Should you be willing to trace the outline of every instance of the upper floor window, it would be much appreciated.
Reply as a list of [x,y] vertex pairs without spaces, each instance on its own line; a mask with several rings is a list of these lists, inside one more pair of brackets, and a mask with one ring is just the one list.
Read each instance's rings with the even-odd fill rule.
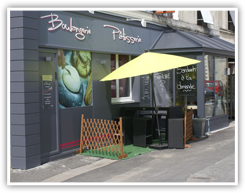
[[201,11],[197,11],[197,25],[199,25],[204,27],[208,27],[207,24],[212,24],[213,26],[214,22],[213,24],[213,19],[210,11],[208,10],[199,10]]
[[204,26],[202,27],[207,27],[207,23],[205,23],[202,15],[201,11],[197,11],[197,25]]
[[236,18],[234,18],[235,16],[235,11],[228,11],[228,30],[235,31],[235,27],[234,22],[236,22],[232,20]]

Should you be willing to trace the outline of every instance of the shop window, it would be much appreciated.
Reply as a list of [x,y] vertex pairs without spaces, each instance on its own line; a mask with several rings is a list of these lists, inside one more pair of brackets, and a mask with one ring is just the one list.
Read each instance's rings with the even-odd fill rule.
[[[116,98],[116,80],[112,80],[111,83],[111,98]],[[111,57],[111,72],[113,72],[116,68],[115,55],[112,54]]]
[[207,54],[204,58],[205,70],[205,79],[204,84],[205,102],[205,117],[211,117],[215,116],[214,112],[215,106],[215,99],[214,86],[215,88],[214,79],[214,61],[213,56],[208,56]]
[[216,97],[215,114],[216,116],[224,114],[227,114],[227,75],[225,74],[225,70],[227,66],[227,59],[225,58],[219,57],[215,57],[215,93]]
[[194,110],[194,114],[196,117],[197,113],[197,86],[196,88],[197,82],[197,69],[196,64],[194,65],[190,65],[185,67],[179,68],[178,67],[175,71],[176,85],[176,106],[182,106],[182,114],[184,114],[184,110],[185,111],[189,109],[193,109]]
[[227,64],[227,58],[208,56],[206,54],[205,59],[205,73],[205,80],[204,84],[205,92],[205,117],[212,117],[227,114],[227,74],[226,76],[225,71]]
[[[127,78],[123,79],[117,80],[112,80],[111,83],[111,93],[112,103],[121,102],[131,101],[132,99],[132,91],[131,82],[131,78]],[[112,72],[129,61],[131,58],[131,56],[125,55],[111,54],[111,72]]]

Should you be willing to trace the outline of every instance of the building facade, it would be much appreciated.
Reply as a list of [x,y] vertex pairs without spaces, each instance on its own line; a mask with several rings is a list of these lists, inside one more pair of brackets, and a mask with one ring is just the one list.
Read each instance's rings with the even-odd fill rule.
[[[106,82],[100,82],[100,80],[114,70],[148,50],[153,52],[174,54],[200,60],[200,64],[193,65],[188,67],[154,74],[154,85],[157,98],[157,104],[161,106],[182,106],[183,112],[190,107],[196,107],[195,116],[204,118],[210,117],[211,131],[227,125],[229,116],[228,81],[227,69],[230,61],[234,62],[234,45],[217,37],[204,35],[206,33],[195,33],[165,24],[164,20],[171,22],[170,18],[161,17],[147,12],[135,12],[129,13],[123,12],[119,14],[100,11],[93,14],[87,11],[44,11],[10,11],[10,106],[11,168],[27,169],[35,167],[49,161],[73,154],[79,148],[80,140],[80,118],[83,113],[85,118],[106,119],[111,120],[115,117],[121,116],[121,107],[130,106],[152,106],[152,99],[151,92],[144,92],[149,89],[149,76],[144,76]],[[139,21],[126,21],[133,14],[145,14],[152,18],[152,22],[147,19],[147,27],[143,27]],[[162,22],[155,22],[154,17],[158,17]],[[214,28],[213,33],[217,33]]]

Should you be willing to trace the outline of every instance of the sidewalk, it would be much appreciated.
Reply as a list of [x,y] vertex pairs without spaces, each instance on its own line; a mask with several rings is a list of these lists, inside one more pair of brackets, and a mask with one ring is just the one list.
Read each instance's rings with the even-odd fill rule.
[[[108,165],[113,164],[117,162],[121,162],[125,161],[107,159],[96,157],[92,157],[78,154],[78,155],[73,156],[53,161],[49,162],[37,167],[27,170],[14,169],[10,169],[10,182],[48,182],[55,182],[59,181],[60,182],[68,180],[74,177],[94,170],[100,168],[105,167]],[[211,132],[209,135],[211,136],[215,134],[216,132],[220,132],[224,130],[235,126],[235,121],[231,121],[229,126],[218,131]],[[170,152],[174,152],[176,149],[168,149],[168,151],[165,150],[161,151],[157,151],[153,154],[161,153],[162,155],[163,151]],[[190,148],[189,150],[193,151],[196,148]],[[144,154],[140,156],[144,157]]]
[[10,169],[10,182],[41,182],[47,179],[57,175],[62,174],[68,171],[74,170],[77,168],[83,167],[87,167],[103,159],[104,158],[86,156],[78,154],[76,155],[65,158],[60,159],[46,163],[40,166],[30,169],[26,170],[16,169]]

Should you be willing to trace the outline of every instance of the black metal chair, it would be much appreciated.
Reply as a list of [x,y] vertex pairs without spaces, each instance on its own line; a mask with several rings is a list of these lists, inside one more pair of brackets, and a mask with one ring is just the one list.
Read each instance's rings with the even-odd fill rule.
[[133,119],[133,129],[134,127],[133,136],[133,145],[135,146],[146,147],[148,143],[149,144],[152,144],[153,139],[152,132],[152,118],[142,117],[137,117]]
[[[129,117],[122,117],[122,121],[123,135],[123,143],[124,145],[128,145],[133,144],[133,118]],[[119,121],[119,117],[115,117],[114,120],[115,121],[119,122],[117,121]]]

